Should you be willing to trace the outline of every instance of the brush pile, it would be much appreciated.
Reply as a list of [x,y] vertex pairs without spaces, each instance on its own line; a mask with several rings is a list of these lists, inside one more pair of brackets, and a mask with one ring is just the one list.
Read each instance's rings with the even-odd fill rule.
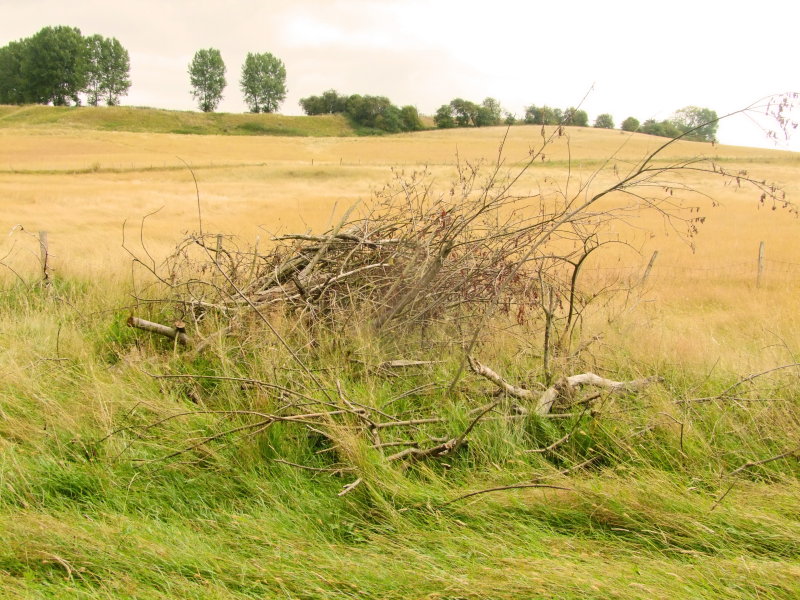
[[559,286],[565,272],[562,256],[560,273],[555,273],[559,262],[545,256],[544,242],[553,218],[540,212],[534,219],[521,217],[523,207],[530,214],[529,198],[513,197],[496,175],[478,185],[478,169],[460,173],[459,189],[451,188],[448,194],[433,195],[427,173],[398,174],[394,182],[376,195],[375,201],[358,215],[352,208],[338,225],[317,236],[308,233],[274,236],[267,251],[236,248],[232,239],[205,233],[188,236],[178,247],[163,269],[151,269],[172,291],[172,301],[181,307],[179,320],[192,321],[212,310],[232,317],[239,309],[272,311],[280,309],[319,325],[337,328],[355,317],[380,331],[429,325],[438,322],[457,323],[493,306],[522,320],[531,313],[541,296],[542,286]]

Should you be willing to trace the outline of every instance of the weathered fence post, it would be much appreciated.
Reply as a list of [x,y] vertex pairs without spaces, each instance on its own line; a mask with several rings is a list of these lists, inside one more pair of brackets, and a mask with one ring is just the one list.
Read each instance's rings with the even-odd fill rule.
[[757,288],[761,287],[765,265],[765,242],[761,240],[759,247],[758,259],[757,278],[756,284]]
[[48,231],[39,231],[40,257],[42,272],[42,281],[45,286],[49,286],[51,282],[50,281],[49,256],[48,235]]
[[658,250],[655,250],[652,255],[642,277],[641,284],[645,284],[649,277],[653,267],[658,255]]
[[219,271],[220,265],[220,257],[222,249],[222,242],[223,238],[222,234],[217,234],[216,239],[215,265]]

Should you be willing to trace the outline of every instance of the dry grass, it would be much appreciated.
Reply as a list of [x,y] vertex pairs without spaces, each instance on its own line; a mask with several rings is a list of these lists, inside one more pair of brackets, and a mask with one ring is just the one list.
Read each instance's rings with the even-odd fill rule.
[[[4,206],[0,228],[6,232],[19,223],[28,231],[49,230],[55,267],[63,274],[94,276],[99,272],[119,272],[130,258],[121,247],[123,223],[127,221],[126,244],[137,248],[141,231],[151,254],[162,257],[185,232],[198,230],[198,209],[192,175],[181,161],[191,164],[199,185],[204,230],[240,236],[246,243],[281,232],[320,230],[356,201],[368,202],[372,193],[391,177],[391,167],[410,170],[427,166],[444,190],[453,173],[456,159],[495,161],[505,128],[434,131],[380,138],[306,138],[195,136],[142,133],[7,128],[0,130],[0,192]],[[654,214],[642,213],[608,233],[631,241],[641,254],[627,250],[593,258],[586,266],[586,277],[639,277],[653,249],[661,252],[646,293],[618,324],[619,336],[638,331],[639,348],[667,360],[708,366],[722,357],[741,370],[776,359],[774,350],[761,352],[764,347],[782,344],[784,354],[796,350],[791,342],[780,342],[784,335],[798,332],[793,303],[800,278],[800,222],[788,214],[758,206],[756,193],[712,179],[690,181],[720,204],[712,209],[708,198],[695,198],[707,220],[695,242],[695,252]],[[536,192],[540,186],[564,186],[567,160],[571,155],[573,188],[611,156],[620,170],[664,141],[658,138],[603,130],[570,129],[568,142],[562,137],[521,184],[522,190]],[[791,199],[800,193],[800,158],[795,153],[682,142],[667,150],[664,159],[713,154],[729,171],[743,169],[784,185]],[[542,138],[539,127],[512,127],[503,154],[509,166],[526,159],[529,148]],[[754,290],[758,243],[765,240],[769,262],[765,290]],[[28,255],[28,268],[36,255],[32,241],[17,233],[2,244],[8,250],[16,242],[17,265]]]

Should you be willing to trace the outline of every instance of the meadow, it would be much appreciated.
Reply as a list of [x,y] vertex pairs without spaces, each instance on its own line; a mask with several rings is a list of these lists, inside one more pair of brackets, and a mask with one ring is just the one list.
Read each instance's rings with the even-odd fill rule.
[[[323,339],[286,315],[271,315],[286,347],[265,327],[197,354],[125,325],[147,273],[136,267],[132,255],[159,265],[187,234],[202,230],[266,249],[276,235],[328,231],[351,206],[365,207],[393,176],[426,170],[432,187],[446,194],[459,164],[495,163],[501,143],[504,168],[519,170],[543,134],[534,126],[422,132],[380,137],[346,137],[344,128],[319,135],[188,135],[172,123],[140,132],[93,124],[89,116],[67,122],[0,111],[0,230],[8,233],[0,243],[0,588],[8,598],[764,598],[794,598],[800,595],[800,539],[797,368],[800,340],[797,299],[800,288],[800,220],[788,209],[760,204],[758,193],[729,179],[686,173],[682,181],[703,192],[685,197],[706,219],[690,241],[647,209],[608,224],[602,234],[629,243],[592,256],[581,276],[589,288],[611,281],[638,283],[585,316],[583,337],[597,340],[580,366],[616,380],[656,375],[663,381],[637,394],[605,395],[597,417],[485,421],[474,428],[467,448],[445,458],[401,466],[332,423],[348,466],[337,474],[316,437],[276,427],[259,434],[220,437],[166,461],[170,451],[241,423],[240,415],[202,414],[228,410],[276,410],[282,397],[220,378],[264,380],[312,396],[329,389],[375,411],[402,410],[413,417],[423,408],[447,417],[419,435],[458,435],[474,409],[493,397],[487,382],[467,373],[454,391],[447,388],[461,360],[460,347],[409,336],[388,341],[357,331],[348,339]],[[604,186],[613,178],[609,157],[623,169],[663,143],[662,138],[569,127],[516,184],[522,196],[587,183]],[[708,155],[727,170],[781,183],[789,201],[800,199],[800,155],[782,151],[679,142],[660,155],[659,164]],[[497,324],[497,337],[478,346],[478,355],[521,385],[535,388],[541,380],[540,329]],[[41,286],[37,232],[48,231],[52,284]],[[395,358],[429,360],[419,369],[388,374],[377,366]],[[557,487],[501,490],[447,504],[467,493],[524,482]],[[759,243],[767,248],[761,285],[756,287]],[[199,379],[157,379],[152,373],[189,374]],[[646,282],[641,278],[655,250],[659,253]],[[356,476],[364,483],[339,497]]]

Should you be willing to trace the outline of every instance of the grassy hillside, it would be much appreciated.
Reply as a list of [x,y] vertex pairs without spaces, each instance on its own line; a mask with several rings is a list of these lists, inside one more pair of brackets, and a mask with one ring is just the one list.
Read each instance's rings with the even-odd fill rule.
[[[154,599],[192,598],[403,599],[792,599],[800,596],[800,405],[797,382],[800,330],[796,302],[800,288],[800,222],[782,207],[761,206],[758,194],[703,174],[680,180],[704,191],[687,197],[686,208],[706,218],[692,248],[659,216],[640,210],[603,226],[598,235],[632,245],[613,244],[587,261],[580,279],[582,298],[601,292],[582,316],[578,356],[557,356],[555,378],[589,370],[618,381],[659,375],[659,383],[621,394],[582,392],[559,409],[560,419],[522,413],[522,400],[498,396],[489,381],[468,372],[449,390],[475,323],[462,316],[375,334],[368,320],[368,304],[346,307],[365,285],[359,278],[331,312],[315,311],[316,281],[291,312],[266,304],[259,316],[230,284],[273,273],[268,259],[272,234],[323,232],[357,202],[352,220],[366,212],[385,183],[398,178],[380,197],[402,199],[414,175],[427,169],[418,203],[407,206],[408,222],[429,199],[457,197],[456,161],[494,161],[504,129],[437,131],[382,138],[225,137],[101,131],[63,125],[8,124],[14,108],[0,111],[0,191],[3,202],[0,248],[0,596],[9,598]],[[535,217],[539,193],[554,203],[566,189],[597,189],[653,146],[653,138],[579,128],[557,142],[514,188],[531,201],[518,211]],[[514,383],[534,391],[545,388],[543,315],[500,311],[487,324],[474,353]],[[682,143],[675,146],[659,165],[711,152],[720,165],[780,182],[793,200],[800,191],[800,162],[794,153]],[[380,444],[416,443],[421,449],[461,435],[487,405],[496,404],[453,453],[411,461],[390,459],[407,446],[377,446],[368,422],[415,421],[379,429]],[[181,319],[200,349],[124,325],[131,315],[170,325]],[[512,172],[540,137],[540,127],[513,128],[504,148]],[[51,282],[42,285],[37,233],[49,231]],[[209,256],[194,242],[163,263],[177,243],[200,228],[208,235]],[[755,287],[758,242],[766,241],[767,268],[760,288]],[[624,141],[617,164],[591,178],[591,174]],[[640,279],[654,249],[660,254],[645,286]],[[256,425],[266,415],[294,416],[323,414]],[[397,369],[384,363],[401,358],[423,363]],[[479,224],[482,228],[511,217],[509,210]],[[433,230],[446,222],[448,211],[435,213]]]
[[261,135],[284,136],[340,136],[353,135],[354,131],[346,119],[340,115],[331,115],[308,117],[297,117],[268,114],[248,114],[206,113],[191,111],[178,111],[133,107],[59,107],[30,105],[21,107],[11,106],[0,106],[0,128],[49,128],[56,127],[93,130],[210,135]]

